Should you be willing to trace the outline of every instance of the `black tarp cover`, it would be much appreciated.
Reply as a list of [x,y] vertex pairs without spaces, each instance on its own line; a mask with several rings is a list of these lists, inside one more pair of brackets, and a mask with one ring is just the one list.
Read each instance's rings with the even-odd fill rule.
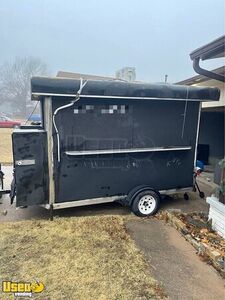
[[[101,97],[114,97],[139,98],[177,99],[195,101],[218,101],[220,96],[220,91],[218,88],[208,87],[201,87],[180,85],[166,84],[135,83],[131,83],[115,80],[104,81],[92,80],[88,80],[82,91],[82,95]],[[72,97],[76,94],[80,87],[80,80],[60,78],[38,77],[33,77],[31,80],[31,84],[32,100],[40,100],[40,97],[46,95],[63,95],[67,95]]]

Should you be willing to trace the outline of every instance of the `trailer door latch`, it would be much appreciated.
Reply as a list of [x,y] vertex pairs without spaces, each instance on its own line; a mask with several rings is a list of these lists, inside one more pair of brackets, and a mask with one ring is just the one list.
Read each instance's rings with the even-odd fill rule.
[[35,159],[30,159],[32,160],[18,160],[14,163],[18,166],[24,166],[35,165]]

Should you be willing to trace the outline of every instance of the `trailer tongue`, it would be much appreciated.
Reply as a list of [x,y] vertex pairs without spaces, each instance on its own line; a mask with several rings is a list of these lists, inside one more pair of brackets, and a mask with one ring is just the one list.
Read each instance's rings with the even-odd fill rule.
[[0,166],[0,200],[2,197],[2,195],[6,194],[10,194],[10,190],[4,189],[4,174],[1,167],[1,163]]
[[51,211],[55,209],[117,201],[130,206],[136,215],[143,216],[154,214],[158,210],[161,194],[192,191],[194,181],[193,176],[196,154],[201,106],[201,101],[218,101],[220,93],[217,88],[179,86],[164,84],[129,83],[117,81],[87,81],[57,78],[34,77],[31,82],[32,92],[32,99],[40,101],[42,114],[42,126],[33,129],[29,127],[15,130],[13,134],[13,144],[16,196],[16,206],[42,205]]

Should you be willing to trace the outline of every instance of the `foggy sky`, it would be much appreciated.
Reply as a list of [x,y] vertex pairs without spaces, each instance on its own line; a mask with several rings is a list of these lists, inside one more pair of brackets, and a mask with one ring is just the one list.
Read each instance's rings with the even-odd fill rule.
[[189,55],[190,52],[224,34],[225,28],[225,0],[111,0],[0,0],[0,65],[6,61],[11,61],[17,56],[32,56],[39,57],[47,64],[52,75],[61,70],[93,74],[114,76],[116,70],[124,66],[131,66],[136,67],[137,79],[155,82],[164,81],[164,75],[168,73],[170,82],[175,82],[186,78],[195,75]]

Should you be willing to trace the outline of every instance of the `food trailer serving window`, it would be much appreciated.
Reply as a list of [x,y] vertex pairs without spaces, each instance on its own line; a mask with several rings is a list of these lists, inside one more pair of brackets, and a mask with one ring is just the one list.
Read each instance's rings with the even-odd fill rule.
[[62,111],[57,117],[57,124],[59,124],[59,130],[61,138],[61,146],[64,151],[79,151],[129,149],[156,148],[190,147],[193,141],[191,139],[196,138],[193,132],[197,130],[192,125],[192,118],[187,118],[186,115],[191,115],[195,120],[198,116],[198,109],[199,103],[187,103],[184,101],[174,101],[174,102],[154,100],[150,101],[138,100],[131,103],[127,100],[117,100],[111,99],[107,105],[104,100],[100,99],[92,100],[94,99],[80,99],[79,104],[75,104],[72,108]]

